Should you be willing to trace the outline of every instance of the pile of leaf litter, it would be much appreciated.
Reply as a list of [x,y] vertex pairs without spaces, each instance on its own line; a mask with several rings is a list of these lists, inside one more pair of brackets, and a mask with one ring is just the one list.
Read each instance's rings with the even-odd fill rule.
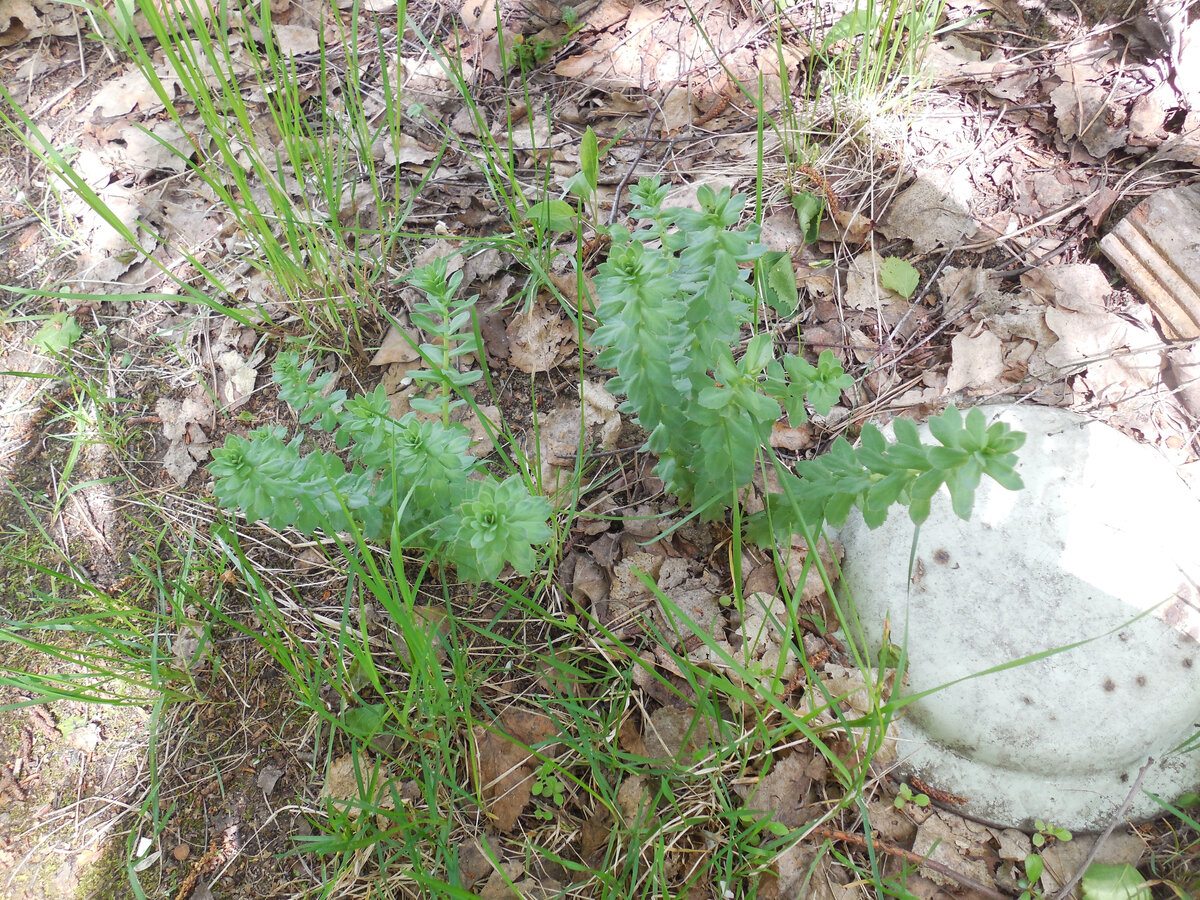
[[[534,612],[506,593],[427,582],[418,606],[440,665],[469,659],[479,678],[469,716],[450,737],[462,786],[445,841],[463,888],[488,897],[604,893],[597,871],[693,897],[754,890],[761,896],[859,897],[862,873],[899,878],[914,897],[1008,896],[1032,847],[1027,835],[987,828],[954,815],[953,804],[895,806],[889,738],[835,725],[870,713],[891,689],[888,673],[857,667],[831,627],[837,618],[800,542],[781,566],[750,552],[739,562],[747,606],[732,608],[729,528],[692,522],[663,493],[578,324],[604,244],[551,235],[534,262],[496,185],[497,157],[525,200],[563,195],[588,126],[603,139],[599,219],[620,220],[631,181],[654,172],[674,186],[667,203],[692,204],[699,183],[749,193],[761,207],[764,241],[786,278],[774,328],[797,350],[834,352],[857,381],[828,416],[772,435],[777,451],[806,458],[870,416],[915,416],[1004,396],[1081,409],[1158,446],[1189,471],[1200,412],[1184,384],[1192,362],[1096,252],[1096,237],[1145,194],[1192,180],[1200,160],[1196,72],[1180,49],[1192,26],[1167,6],[1129,12],[1010,3],[948,3],[925,56],[923,90],[885,103],[889,85],[852,79],[850,43],[879,26],[842,4],[781,10],[598,0],[565,12],[552,2],[411,6],[407,15],[434,44],[398,30],[395,10],[377,0],[361,8],[360,84],[386,69],[401,79],[406,119],[376,160],[405,207],[407,240],[377,275],[372,296],[343,297],[345,329],[320,323],[321,366],[353,393],[384,384],[398,416],[414,394],[410,299],[392,278],[441,256],[479,296],[480,330],[496,393],[475,397],[489,424],[505,423],[539,466],[539,482],[577,505]],[[9,328],[6,370],[56,375],[42,382],[5,374],[9,459],[45,461],[18,481],[51,539],[50,567],[107,560],[84,574],[113,596],[145,575],[145,530],[120,526],[113,503],[158,526],[174,661],[203,703],[173,705],[160,726],[157,775],[82,781],[73,797],[120,834],[117,850],[60,815],[19,821],[0,857],[10,886],[50,863],[51,836],[77,847],[52,890],[68,890],[90,863],[118,885],[129,867],[168,896],[306,896],[321,882],[336,896],[420,892],[408,872],[381,873],[389,814],[429,802],[401,743],[329,739],[319,716],[298,714],[282,664],[235,626],[260,624],[247,568],[211,535],[205,463],[226,435],[293,418],[267,387],[268,365],[285,341],[311,339],[314,320],[265,272],[238,262],[248,251],[237,224],[178,154],[204,127],[182,96],[183,127],[168,120],[147,80],[80,30],[83,22],[58,4],[11,1],[0,7],[0,63],[9,89],[124,226],[123,230],[40,173],[14,144],[0,206],[11,282],[69,288],[75,299],[21,299],[16,313],[53,317]],[[351,592],[336,547],[240,524],[241,547],[299,643],[321,645],[345,621],[394,658],[381,666],[394,684],[411,684],[409,646],[387,611]],[[7,810],[66,807],[52,795],[62,736],[87,735],[70,762],[85,773],[136,759],[128,726],[60,700],[51,729],[7,718],[16,741],[2,795]],[[344,104],[336,89],[319,96],[320,50],[338,38],[347,10],[288,0],[271,6],[277,46],[309,79],[309,103]],[[71,506],[51,502],[72,418],[95,395],[125,398],[111,420],[120,441],[97,440]],[[804,742],[770,743],[780,710],[812,703],[799,650],[837,709],[825,714],[827,755]],[[377,816],[380,839],[363,854],[279,856],[323,827],[358,820],[364,806]],[[337,218],[360,227],[365,250],[387,228],[371,186],[347,166]],[[1173,878],[1187,878],[1163,828],[1144,827],[1105,844],[1111,862],[1165,861]],[[577,724],[585,711],[623,766],[609,796],[568,776],[593,770]],[[785,678],[741,685],[743,708],[712,702],[697,672],[729,674],[728,657]],[[780,855],[769,837],[823,819],[845,796],[836,769],[864,768],[863,800]],[[735,827],[721,817],[738,808],[773,812],[752,853],[739,837],[738,884],[719,877]],[[215,301],[253,316],[241,322],[177,298],[200,266],[217,271],[228,290]],[[227,61],[242,77],[263,145],[276,138],[252,82],[254,51],[238,38]],[[1082,838],[1047,849],[1047,891],[1073,874],[1087,845]],[[345,708],[335,688],[316,695],[354,731],[372,705]],[[800,594],[799,634],[778,629],[784,591]],[[298,207],[320,204],[300,172],[284,181]],[[143,810],[153,797],[155,827],[119,815],[122,804]],[[484,422],[464,419],[486,453]],[[829,568],[840,550],[833,541],[817,554]],[[587,478],[571,481],[581,444]]]

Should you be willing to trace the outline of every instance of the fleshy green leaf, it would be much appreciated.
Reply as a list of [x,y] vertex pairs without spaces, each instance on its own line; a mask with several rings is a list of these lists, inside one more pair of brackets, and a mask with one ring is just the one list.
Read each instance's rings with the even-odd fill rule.
[[764,300],[770,308],[783,317],[791,317],[795,312],[799,303],[798,288],[790,254],[780,251],[771,251],[764,254],[757,262],[757,270]]
[[1151,892],[1144,877],[1130,864],[1112,865],[1093,863],[1088,868],[1082,879],[1081,888],[1083,900],[1151,900]]
[[906,298],[911,298],[918,287],[920,276],[918,270],[906,261],[898,257],[887,257],[882,262],[879,275],[882,286],[897,293]]
[[580,157],[581,172],[584,176],[587,184],[593,193],[597,190],[599,177],[599,151],[597,137],[591,126],[587,126],[581,142]]
[[575,211],[566,201],[555,199],[539,202],[529,207],[526,216],[530,221],[538,223],[545,230],[556,232],[573,232]]
[[1041,878],[1044,868],[1044,864],[1041,856],[1037,854],[1031,854],[1026,857],[1024,865],[1026,873],[1026,877],[1031,886],[1036,884]]
[[825,199],[822,195],[809,192],[797,192],[792,195],[792,204],[797,213],[799,227],[806,243],[815,243],[818,239],[820,223],[825,211]]
[[46,352],[63,353],[82,337],[83,331],[77,320],[70,313],[60,312],[51,316],[33,336],[32,342]]

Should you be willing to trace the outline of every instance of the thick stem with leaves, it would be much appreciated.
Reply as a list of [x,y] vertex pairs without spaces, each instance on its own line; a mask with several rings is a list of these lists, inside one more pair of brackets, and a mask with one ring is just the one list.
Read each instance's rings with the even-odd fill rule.
[[519,475],[498,482],[468,451],[470,438],[464,426],[447,422],[455,403],[452,393],[474,380],[480,373],[460,373],[453,367],[456,358],[477,348],[466,338],[471,302],[452,299],[459,282],[445,279],[445,262],[417,273],[412,282],[428,289],[429,303],[419,306],[415,321],[438,340],[420,346],[425,359],[437,363],[423,379],[441,386],[441,397],[429,401],[428,410],[442,417],[440,421],[422,421],[415,412],[393,420],[384,388],[350,399],[344,391],[327,392],[331,374],[312,379],[313,362],[300,365],[298,355],[289,351],[278,356],[273,376],[282,396],[297,412],[299,422],[317,431],[332,432],[337,449],[345,451],[346,462],[337,453],[301,450],[302,434],[288,441],[282,426],[256,429],[247,437],[228,436],[224,448],[214,451],[211,467],[217,500],[228,509],[242,508],[248,520],[264,519],[277,528],[293,527],[307,534],[356,530],[368,539],[388,539],[435,554],[439,560],[456,567],[461,578],[472,581],[494,580],[507,563],[523,575],[531,572],[537,561],[537,547],[550,540],[550,505],[545,498],[532,496]]
[[[756,225],[736,229],[746,198],[702,186],[697,193],[700,210],[661,208],[667,191],[656,179],[644,179],[630,193],[637,204],[631,216],[643,224],[636,232],[614,225],[610,253],[596,275],[599,325],[591,341],[602,349],[597,362],[618,372],[607,387],[626,396],[624,406],[650,434],[645,448],[660,456],[655,471],[669,490],[709,520],[723,515],[754,475],[775,422],[785,413],[793,426],[807,420],[808,408],[827,416],[843,390],[854,384],[830,351],[823,351],[815,366],[795,354],[776,359],[770,334],[753,335],[739,359],[732,351],[755,321],[758,295],[751,281],[751,263],[763,254]],[[979,480],[985,473],[1010,490],[1021,487],[1013,455],[1025,438],[1000,422],[987,427],[982,412],[973,409],[965,419],[951,406],[929,425],[940,446],[923,446],[911,421],[896,420],[896,441],[889,444],[873,425],[864,426],[859,449],[840,438],[827,454],[798,464],[794,474],[781,470],[785,491],[767,499],[766,509],[747,520],[751,537],[765,543],[826,522],[841,526],[852,507],[859,507],[870,526],[881,524],[892,504],[905,503],[914,522],[925,521],[933,494],[946,484],[958,515],[968,517]]]

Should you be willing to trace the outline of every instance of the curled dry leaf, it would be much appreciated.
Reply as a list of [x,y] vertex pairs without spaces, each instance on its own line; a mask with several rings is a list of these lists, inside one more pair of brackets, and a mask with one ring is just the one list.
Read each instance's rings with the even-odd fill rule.
[[[977,858],[967,851],[981,843],[981,835],[972,830],[973,823],[954,815],[937,811],[918,827],[913,847],[913,852],[938,862],[989,887],[994,885],[992,874],[985,859]],[[924,872],[929,879],[947,887],[957,887],[958,883],[928,868]]]
[[0,0],[0,47],[11,46],[28,40],[32,37],[42,33],[41,17],[27,0]]
[[247,402],[253,392],[258,373],[257,367],[265,358],[265,353],[261,351],[252,354],[249,359],[243,358],[241,354],[235,350],[227,350],[217,356],[215,360],[224,377],[219,394],[226,403],[229,411],[236,410]]

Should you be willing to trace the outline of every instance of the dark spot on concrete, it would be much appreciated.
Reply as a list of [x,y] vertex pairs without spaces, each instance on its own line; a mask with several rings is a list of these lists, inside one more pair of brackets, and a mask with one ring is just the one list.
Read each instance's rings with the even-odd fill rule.
[[1027,696],[1022,696],[1022,701],[1025,705],[1032,706],[1034,703],[1033,699]]
[[1147,680],[1146,676],[1140,675],[1135,679],[1137,686],[1141,687],[1145,687]]
[[1192,668],[1194,664],[1193,658],[1188,657],[1183,660],[1183,668]]
[[1129,775],[1126,773],[1122,773],[1120,776],[1120,781],[1123,783],[1127,783],[1129,780]]
[[938,549],[934,551],[933,558],[936,563],[940,565],[947,565],[950,561],[951,558],[949,552],[944,549]]
[[1105,680],[1103,684],[1103,688],[1105,692],[1113,692],[1116,686],[1113,680],[1110,678]]
[[1127,632],[1120,632],[1118,636],[1120,641],[1124,642],[1128,642],[1129,636]]

